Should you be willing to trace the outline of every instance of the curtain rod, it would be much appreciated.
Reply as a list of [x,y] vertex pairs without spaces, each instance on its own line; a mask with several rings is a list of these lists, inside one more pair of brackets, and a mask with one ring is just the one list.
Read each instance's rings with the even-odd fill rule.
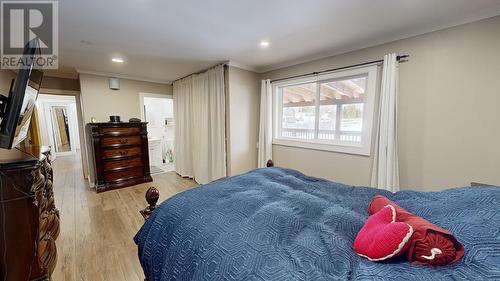
[[225,66],[228,64],[226,63],[221,63],[219,64],[218,64],[208,68],[201,71],[195,72],[190,74],[177,79],[171,82],[172,86],[173,84],[173,83],[181,80],[191,76],[194,75],[200,74],[205,72],[209,70],[218,66]]
[[[275,79],[270,81],[271,83],[279,81],[291,79],[304,77],[308,76],[312,76],[329,72],[337,71],[352,68],[374,64],[378,64],[384,62],[383,58],[382,60],[379,60],[362,63],[347,66],[335,68],[317,72],[313,72],[299,75],[291,76],[283,78]],[[397,61],[401,63],[401,62],[405,62],[408,61],[409,55],[398,55],[397,57]]]

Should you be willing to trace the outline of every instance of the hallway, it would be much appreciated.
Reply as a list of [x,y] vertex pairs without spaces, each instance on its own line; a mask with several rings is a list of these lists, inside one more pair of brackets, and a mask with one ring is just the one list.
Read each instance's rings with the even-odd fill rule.
[[161,197],[159,202],[196,185],[194,181],[182,178],[173,172],[164,173],[153,176],[153,182],[97,194],[88,187],[88,183],[83,177],[80,156],[60,156],[53,162],[55,202],[60,211],[61,231],[56,241],[58,254],[57,264],[51,279],[55,281],[98,281],[102,280],[111,281],[142,281],[144,277],[137,256],[137,248],[132,239],[144,221],[138,211],[147,205],[144,198],[145,191],[151,186],[157,187],[160,191]]

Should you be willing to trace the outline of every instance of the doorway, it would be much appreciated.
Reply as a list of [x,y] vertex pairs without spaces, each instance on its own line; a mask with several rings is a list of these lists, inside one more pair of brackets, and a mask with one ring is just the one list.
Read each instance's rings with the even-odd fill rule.
[[46,145],[51,147],[54,156],[73,155],[80,151],[80,140],[78,130],[78,125],[76,109],[76,100],[74,96],[39,94],[37,102],[37,112],[40,123],[40,129],[42,145]]
[[170,95],[155,94],[147,93],[140,93],[141,117],[147,123],[150,165],[151,174],[166,172],[175,170],[174,147],[174,124],[173,101],[173,97]]

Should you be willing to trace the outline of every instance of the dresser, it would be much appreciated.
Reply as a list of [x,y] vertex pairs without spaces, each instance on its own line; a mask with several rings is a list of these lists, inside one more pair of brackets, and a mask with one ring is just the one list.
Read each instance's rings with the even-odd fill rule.
[[46,146],[27,149],[25,153],[16,149],[8,150],[0,149],[0,225],[1,229],[0,234],[0,280],[11,281],[38,280],[49,280],[56,264],[57,254],[55,241],[59,234],[59,213],[54,203],[54,194],[52,186],[53,175],[49,157],[50,149]]
[[113,189],[120,188],[152,181],[150,174],[148,145],[147,130],[147,123],[143,122],[133,123],[126,122],[110,123],[88,123],[87,126],[88,135],[90,136],[92,145],[96,191],[100,192]]

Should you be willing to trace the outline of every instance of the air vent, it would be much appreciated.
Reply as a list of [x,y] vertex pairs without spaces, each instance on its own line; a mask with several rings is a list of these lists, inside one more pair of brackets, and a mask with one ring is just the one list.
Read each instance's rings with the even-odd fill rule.
[[109,88],[112,90],[120,90],[120,80],[117,78],[109,78]]

